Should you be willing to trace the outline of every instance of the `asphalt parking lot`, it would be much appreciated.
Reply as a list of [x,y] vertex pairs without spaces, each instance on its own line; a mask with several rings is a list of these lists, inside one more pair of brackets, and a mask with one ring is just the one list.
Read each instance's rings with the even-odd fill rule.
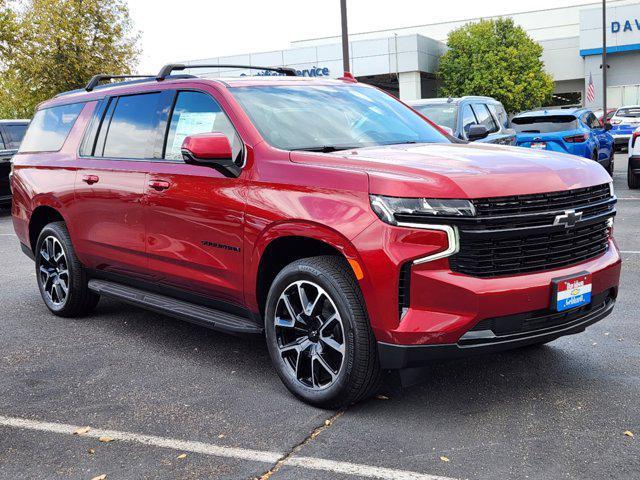
[[[107,479],[205,478],[338,479],[363,478],[440,479],[640,479],[640,193],[626,188],[626,153],[616,159],[615,189],[620,199],[615,231],[625,261],[618,305],[611,316],[579,335],[560,339],[546,346],[434,365],[421,372],[421,383],[401,390],[391,377],[379,397],[341,412],[323,411],[298,402],[284,389],[271,366],[262,339],[230,337],[103,298],[93,317],[65,320],[49,314],[37,292],[32,262],[21,253],[7,209],[0,213],[0,479],[91,479],[105,474]],[[72,433],[84,425],[92,428],[81,436]]]

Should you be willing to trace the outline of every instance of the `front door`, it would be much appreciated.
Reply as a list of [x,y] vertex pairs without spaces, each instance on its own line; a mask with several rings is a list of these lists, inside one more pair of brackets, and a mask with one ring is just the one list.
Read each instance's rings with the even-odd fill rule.
[[211,167],[185,164],[182,160],[181,146],[185,137],[192,134],[215,131],[225,133],[229,139],[236,159],[241,163],[243,154],[242,143],[228,118],[216,100],[207,93],[196,91],[179,91],[168,120],[168,132],[163,152],[164,161],[150,164],[146,185],[147,221],[147,249],[150,271],[160,284],[201,294],[210,298],[239,305],[243,304],[243,234],[244,206],[242,173],[239,178],[227,178]]
[[77,172],[75,185],[74,220],[78,253],[88,267],[129,276],[146,277],[148,273],[145,246],[145,224],[143,203],[148,161],[153,159],[163,98],[162,93],[155,92],[117,97],[105,100],[105,112],[98,112],[98,116],[102,118],[96,132],[94,141],[86,155],[79,159],[82,166]]

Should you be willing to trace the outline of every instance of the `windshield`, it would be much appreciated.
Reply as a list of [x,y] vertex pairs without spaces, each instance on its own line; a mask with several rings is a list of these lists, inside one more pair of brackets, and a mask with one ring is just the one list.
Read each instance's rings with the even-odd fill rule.
[[640,117],[640,107],[633,107],[629,108],[619,108],[615,114],[616,117],[633,118]]
[[449,104],[434,104],[430,105],[416,105],[412,107],[437,125],[448,127],[455,131],[456,113],[456,109],[455,105]]
[[449,143],[448,139],[413,111],[383,92],[369,87],[347,85],[317,86],[258,86],[236,87],[231,90],[265,140],[274,147],[286,150],[312,150],[325,151],[372,146],[409,143]]
[[546,115],[538,117],[533,116],[521,117],[517,117],[512,120],[512,125],[517,133],[549,133],[573,130],[578,129],[578,122],[575,116],[567,115]]

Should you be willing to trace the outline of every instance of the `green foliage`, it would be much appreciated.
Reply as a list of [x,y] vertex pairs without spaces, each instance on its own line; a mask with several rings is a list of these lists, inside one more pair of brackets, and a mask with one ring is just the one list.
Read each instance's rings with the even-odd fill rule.
[[0,0],[0,118],[31,117],[36,105],[60,92],[82,87],[95,73],[130,73],[137,63],[140,52],[137,46],[139,34],[134,32],[125,0]]
[[541,60],[542,47],[530,38],[522,28],[515,25],[512,19],[485,20],[468,24],[450,33],[447,41],[448,51],[441,57],[438,75],[441,82],[441,93],[445,96],[484,95],[493,97],[502,102],[507,110],[512,113],[539,107],[549,101],[554,89],[553,79],[544,69],[544,64]]

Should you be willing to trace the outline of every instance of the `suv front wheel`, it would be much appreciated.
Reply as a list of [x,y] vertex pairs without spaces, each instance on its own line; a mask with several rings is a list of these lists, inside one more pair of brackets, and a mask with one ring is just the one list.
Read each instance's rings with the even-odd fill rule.
[[54,222],[45,226],[41,232],[36,243],[35,256],[36,275],[39,289],[42,297],[49,310],[56,315],[64,317],[74,317],[83,315],[91,311],[97,304],[100,296],[89,290],[86,282],[88,282],[84,268],[75,255],[66,226],[63,222]]
[[324,408],[340,408],[359,401],[373,394],[378,385],[380,373],[375,339],[371,330],[359,286],[348,264],[340,257],[322,256],[295,261],[283,269],[275,278],[268,294],[265,319],[265,329],[270,356],[279,376],[285,385],[294,395],[308,403]]

